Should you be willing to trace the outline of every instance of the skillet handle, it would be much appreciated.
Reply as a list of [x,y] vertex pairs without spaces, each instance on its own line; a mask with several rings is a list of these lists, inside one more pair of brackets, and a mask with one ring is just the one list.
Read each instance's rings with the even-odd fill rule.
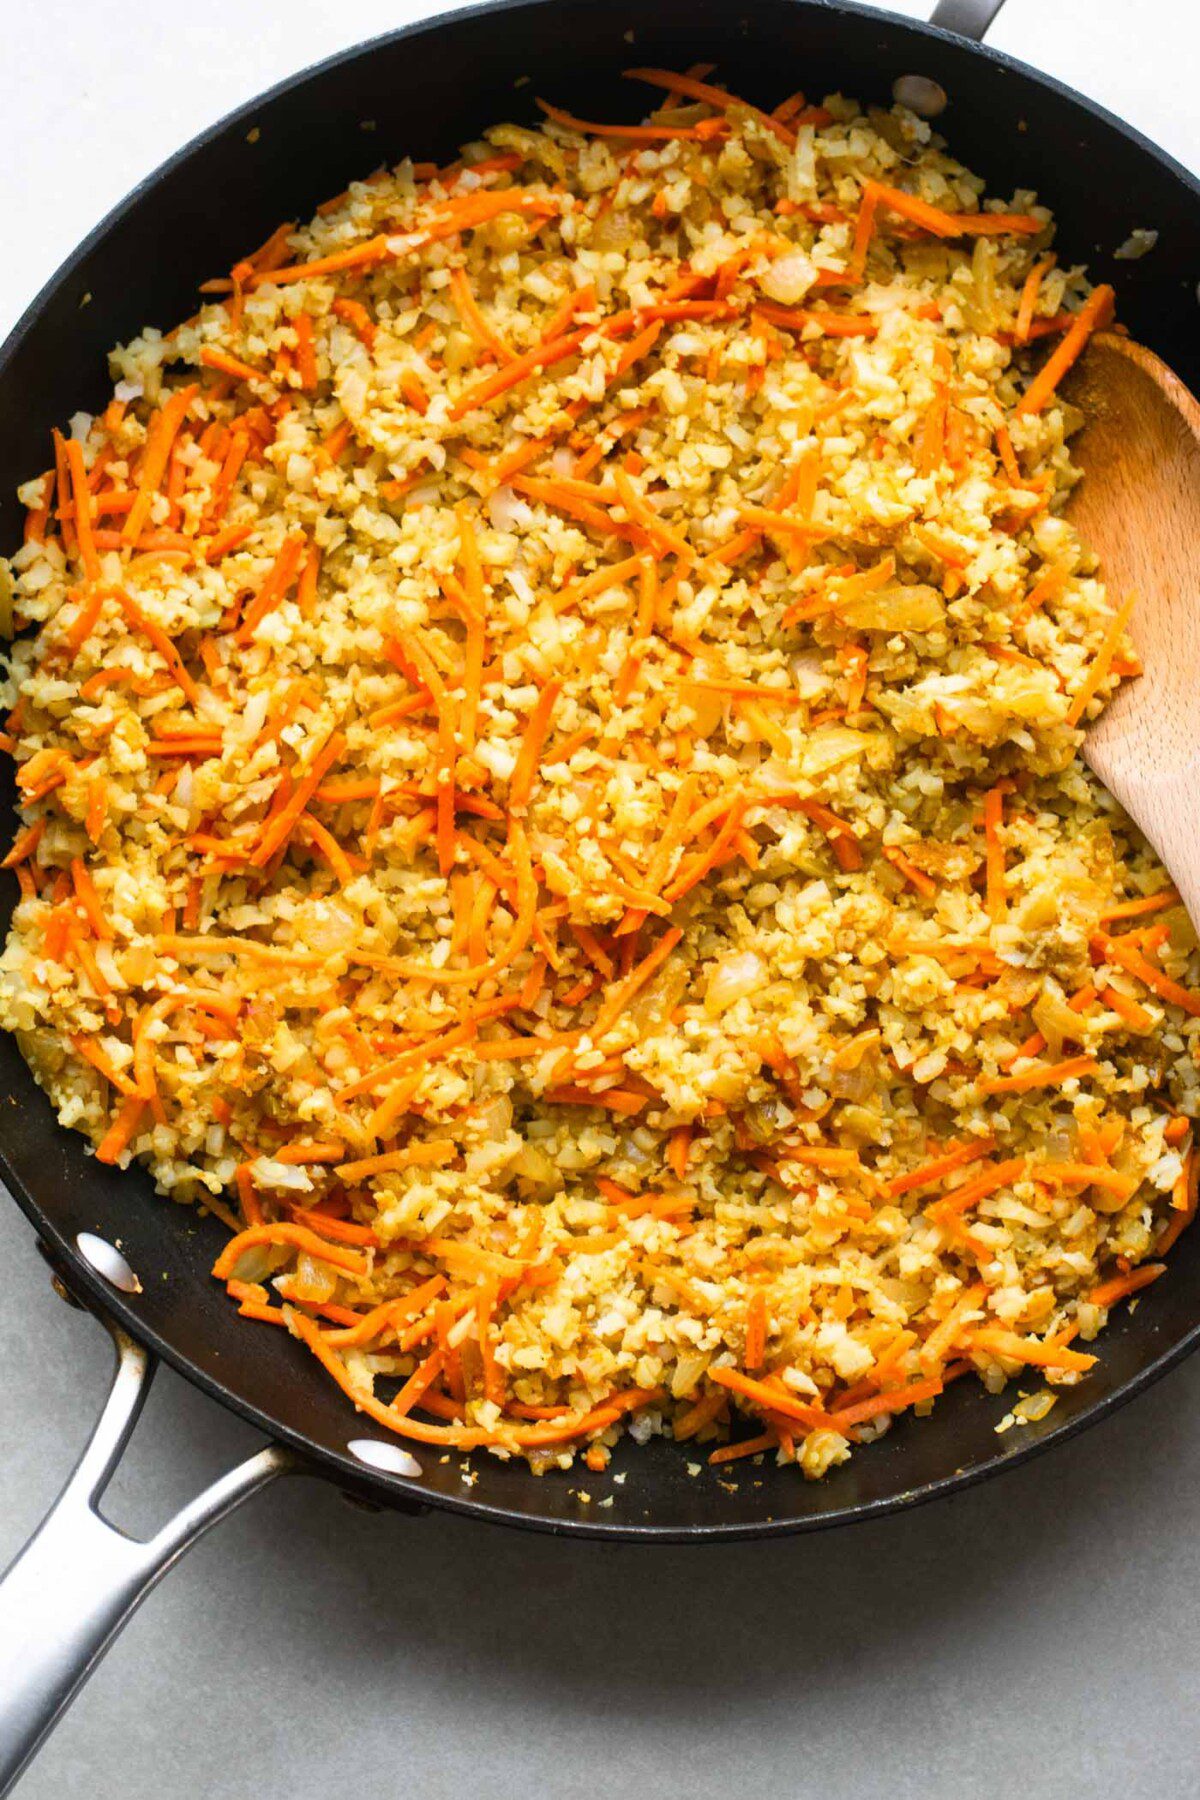
[[113,1383],[96,1428],[65,1488],[39,1528],[0,1580],[0,1798],[8,1792],[126,1622],[157,1581],[203,1533],[276,1476],[300,1467],[285,1448],[271,1444],[229,1472],[186,1505],[148,1541],[136,1540],[105,1521],[97,1507],[140,1412],[156,1365],[148,1353],[117,1327],[108,1325],[118,1355]]
[[930,19],[930,23],[943,29],[977,42],[982,42],[991,23],[1002,7],[1004,0],[938,0]]

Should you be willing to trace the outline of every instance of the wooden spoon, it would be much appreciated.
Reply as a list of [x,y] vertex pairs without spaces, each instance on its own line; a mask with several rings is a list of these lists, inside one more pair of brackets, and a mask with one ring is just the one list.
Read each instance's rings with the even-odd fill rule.
[[1178,377],[1152,352],[1120,335],[1097,333],[1064,389],[1064,395],[1086,412],[1087,422],[1071,442],[1072,456],[1085,474],[1069,505],[1069,517],[1096,553],[1114,605],[1137,593],[1130,631],[1145,668],[1142,677],[1126,682],[1085,738],[1082,756],[1143,831],[1169,870],[1193,923],[1200,926],[1200,405]]

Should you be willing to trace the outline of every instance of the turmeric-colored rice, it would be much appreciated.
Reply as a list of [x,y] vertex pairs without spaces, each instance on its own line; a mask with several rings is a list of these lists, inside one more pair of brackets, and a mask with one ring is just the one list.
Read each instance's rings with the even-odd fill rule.
[[448,170],[408,163],[371,175],[208,285],[196,318],[115,350],[113,403],[56,434],[54,467],[22,488],[29,529],[0,586],[18,629],[6,687],[23,825],[6,863],[22,886],[0,967],[0,1012],[60,1115],[108,1163],[144,1162],[164,1192],[207,1205],[237,1233],[215,1268],[245,1315],[292,1331],[378,1424],[419,1442],[601,1469],[620,1431],[699,1441],[725,1462],[747,1442],[817,1477],[965,1372],[995,1390],[1027,1367],[1054,1384],[1085,1379],[1108,1308],[1147,1282],[1194,1210],[1199,974],[1194,934],[1154,854],[1078,760],[1083,727],[1137,666],[1125,619],[1065,516],[1074,415],[1055,385],[1112,299],[1054,256],[1051,214],[1028,192],[995,203],[915,114],[792,98],[768,114],[705,83],[643,70],[659,106],[643,127],[594,125],[546,107],[541,126],[499,125]]

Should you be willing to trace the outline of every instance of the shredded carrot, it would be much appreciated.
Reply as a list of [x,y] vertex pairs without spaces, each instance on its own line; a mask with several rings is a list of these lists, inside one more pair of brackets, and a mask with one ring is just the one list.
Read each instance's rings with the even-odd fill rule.
[[1154,894],[1127,901],[1107,909],[1098,915],[1098,923],[1102,925],[1125,918],[1134,917],[1181,905],[1180,897],[1174,888],[1167,888]]
[[503,366],[498,372],[483,378],[462,393],[450,409],[450,419],[456,420],[476,409],[490,403],[537,371],[574,356],[588,334],[587,330],[576,330],[551,341],[542,343]]
[[933,475],[946,461],[946,435],[949,410],[949,377],[952,361],[950,354],[944,345],[938,344],[934,349],[942,354],[937,357],[937,373],[935,378],[933,398],[924,415],[919,434],[916,464],[918,472],[924,475]]
[[1066,569],[1060,565],[1051,565],[1029,591],[1023,604],[1014,616],[1014,626],[1027,624],[1029,618],[1047,602],[1061,594],[1068,578]]
[[50,470],[42,478],[42,496],[39,502],[28,509],[24,527],[24,541],[41,543],[45,541],[56,482],[55,470]]
[[762,1434],[720,1446],[709,1455],[708,1461],[711,1466],[720,1466],[730,1462],[778,1449],[780,1445],[780,1437],[778,1431],[772,1430]]
[[321,549],[315,543],[309,545],[300,574],[297,590],[297,601],[302,617],[312,618],[316,610],[321,559]]
[[327,1344],[317,1324],[295,1312],[290,1324],[354,1404],[383,1426],[416,1441],[465,1449],[493,1443],[529,1449],[564,1444],[606,1428],[627,1412],[638,1409],[661,1397],[657,1390],[631,1389],[613,1394],[587,1412],[561,1415],[541,1424],[517,1427],[508,1424],[494,1431],[454,1424],[439,1426],[416,1421],[375,1400],[352,1381],[344,1363]]
[[661,69],[639,67],[623,71],[626,78],[641,81],[649,85],[665,89],[671,95],[683,95],[703,102],[722,112],[734,107],[744,111],[757,120],[762,127],[790,148],[796,142],[796,133],[788,125],[757,108],[720,89],[686,75],[675,74]]
[[596,1041],[602,1039],[616,1022],[632,998],[650,979],[682,939],[682,928],[675,927],[665,932],[658,942],[607,996],[598,1013],[591,1029],[591,1034]]
[[1056,1184],[1068,1184],[1077,1183],[1083,1186],[1095,1186],[1129,1199],[1140,1185],[1136,1177],[1123,1175],[1102,1164],[1047,1162],[1036,1165],[1036,1176],[1043,1181]]
[[1154,1246],[1160,1254],[1166,1254],[1182,1233],[1194,1221],[1200,1199],[1200,1156],[1193,1144],[1185,1155],[1181,1172],[1172,1192],[1171,1207],[1173,1215],[1161,1232]]
[[214,346],[205,346],[200,353],[199,359],[202,365],[240,381],[265,381],[270,378],[265,372]]
[[1153,1030],[1155,1022],[1153,1015],[1146,1008],[1126,994],[1110,985],[1102,989],[1100,997],[1108,1008],[1117,1014],[1130,1029],[1139,1034],[1146,1034]]
[[297,280],[306,280],[351,269],[368,268],[389,259],[392,253],[387,235],[379,235],[341,251],[300,264],[282,265],[272,269],[256,270],[250,285],[258,285],[264,282],[278,285]]
[[71,863],[71,874],[76,896],[87,917],[90,926],[96,937],[103,940],[112,940],[114,932],[105,915],[92,879],[82,859],[76,857]]
[[76,1053],[91,1064],[108,1082],[127,1098],[140,1098],[136,1084],[115,1066],[112,1060],[94,1039],[78,1034],[71,1041]]
[[751,1373],[761,1368],[765,1355],[767,1312],[765,1295],[762,1289],[756,1289],[748,1305],[743,1361],[745,1369]]
[[65,440],[56,428],[52,433],[55,464],[53,487],[57,494],[56,516],[58,521],[64,550],[72,554],[77,546],[73,517],[74,509],[70,491],[70,476],[67,462]]
[[98,1161],[109,1164],[115,1164],[134,1140],[146,1103],[139,1094],[127,1098],[115,1116],[110,1127],[97,1146],[95,1154]]
[[1054,265],[1055,259],[1052,254],[1035,262],[1030,269],[1021,293],[1014,331],[1015,340],[1021,344],[1028,343],[1042,282]]
[[[329,1345],[348,1348],[365,1346],[388,1336],[395,1336],[397,1327],[407,1318],[421,1314],[446,1290],[445,1276],[437,1275],[419,1284],[402,1297],[384,1302],[360,1316],[355,1315],[352,1323],[348,1320],[344,1329],[327,1332],[324,1338]],[[322,1220],[323,1228],[328,1229],[331,1222]]]
[[1081,354],[1093,332],[1110,322],[1114,312],[1115,300],[1114,290],[1105,283],[1094,289],[1078,312],[1061,343],[1057,346],[1018,402],[1016,410],[1021,413],[1036,413],[1042,411],[1051,400],[1059,383]]
[[724,128],[715,121],[707,121],[695,126],[601,124],[583,120],[538,98],[537,105],[551,121],[571,130],[587,135],[624,139],[631,143],[648,143],[676,139],[707,140],[720,134]]
[[342,887],[348,886],[354,878],[355,871],[346,854],[331,832],[309,813],[304,812],[296,822],[296,833],[310,845],[327,864]]
[[81,598],[71,624],[62,640],[62,649],[68,660],[73,658],[91,635],[100,618],[106,597],[106,590],[94,588]]
[[851,826],[822,802],[802,800],[798,803],[798,809],[823,831],[830,841],[834,856],[840,868],[846,871],[856,871],[863,866],[862,852]]
[[498,330],[487,321],[472,291],[465,269],[460,265],[451,272],[450,291],[456,309],[465,328],[481,347],[492,352],[503,364],[515,361],[515,355]]
[[438,726],[435,755],[436,800],[435,804],[437,860],[440,874],[447,875],[453,866],[456,853],[455,796],[454,773],[455,769],[458,711],[455,703],[429,659],[423,666],[437,706]]
[[648,1105],[648,1095],[621,1088],[592,1089],[578,1084],[567,1083],[545,1090],[544,1097],[549,1104],[587,1106],[612,1111],[624,1116],[634,1116]]
[[319,380],[315,343],[314,326],[312,316],[306,312],[300,312],[293,320],[293,327],[297,338],[296,353],[296,366],[302,388],[310,392],[316,389]]
[[70,475],[73,500],[73,516],[79,551],[86,576],[93,581],[99,576],[100,564],[92,529],[92,502],[81,444],[73,438],[65,443],[65,458]]
[[980,1307],[987,1294],[986,1284],[978,1282],[966,1288],[938,1324],[928,1333],[917,1354],[923,1368],[932,1369],[938,1366],[954,1348],[966,1324],[968,1316]]
[[1070,1079],[1081,1078],[1096,1072],[1097,1064],[1091,1056],[1081,1055],[1053,1064],[1040,1064],[1017,1075],[980,1080],[980,1092],[988,1094],[1023,1093],[1042,1086],[1058,1086]]
[[684,1125],[676,1128],[668,1142],[667,1161],[676,1179],[682,1183],[686,1178],[692,1139],[692,1126]]
[[936,1397],[943,1391],[943,1379],[937,1374],[876,1395],[852,1405],[835,1408],[830,1415],[830,1429],[841,1431],[885,1413],[891,1414]]
[[1009,1360],[1066,1371],[1083,1373],[1091,1369],[1097,1361],[1096,1357],[1071,1350],[1050,1340],[1023,1337],[1014,1332],[995,1327],[986,1327],[971,1334],[970,1346]]
[[801,1401],[783,1387],[768,1386],[763,1381],[752,1379],[732,1369],[721,1366],[709,1366],[708,1375],[709,1379],[751,1401],[763,1409],[800,1423],[808,1430],[835,1429],[832,1416],[821,1407]]
[[0,864],[4,868],[16,868],[32,856],[37,848],[45,831],[47,822],[44,816],[21,830],[15,839],[8,853]]
[[1027,1173],[1028,1161],[1024,1156],[1002,1160],[988,1166],[983,1173],[949,1190],[944,1197],[926,1210],[930,1217],[947,1218],[958,1216],[975,1206],[979,1200],[1004,1187],[1013,1185]]
[[127,546],[138,543],[148,519],[152,502],[160,487],[175,439],[199,390],[199,384],[190,384],[175,391],[155,415],[149,430],[139,471],[137,498],[127,517],[120,534],[120,541]]
[[674,1419],[672,1426],[673,1441],[682,1442],[692,1438],[709,1426],[728,1409],[728,1400],[723,1390],[719,1389],[701,1396],[691,1407]]
[[292,1143],[286,1143],[273,1152],[274,1163],[291,1163],[299,1168],[310,1163],[340,1163],[345,1156],[345,1144],[334,1141],[304,1141],[298,1138]]
[[1167,1265],[1163,1263],[1145,1264],[1123,1275],[1118,1276],[1100,1284],[1085,1295],[1086,1302],[1097,1307],[1109,1308],[1121,1300],[1156,1281],[1166,1270]]
[[400,389],[408,403],[422,416],[429,410],[429,397],[416,371],[409,366],[401,370],[399,378]]
[[896,561],[893,555],[887,554],[877,562],[855,573],[843,573],[837,593],[837,604],[841,605],[876,591],[891,580],[896,570]]
[[664,898],[673,904],[690,891],[712,869],[721,863],[738,833],[748,802],[745,796],[729,802],[724,799],[716,804],[727,808],[723,823],[707,849],[683,864],[664,892]]
[[374,344],[376,333],[376,325],[368,310],[361,302],[339,295],[333,302],[331,309],[335,316],[348,325],[369,350]]
[[[74,957],[96,996],[107,1001],[111,1001],[112,989],[102,973],[89,941],[83,934],[73,937],[71,948]],[[110,1004],[105,1010],[109,1019],[119,1018],[119,1011],[115,1014]]]
[[499,1298],[499,1283],[494,1277],[481,1284],[476,1303],[476,1325],[480,1354],[484,1398],[492,1404],[503,1408],[506,1395],[505,1375],[494,1354],[492,1325]]
[[1183,987],[1161,971],[1132,943],[1123,937],[1113,938],[1099,932],[1092,939],[1093,954],[1133,975],[1152,991],[1170,1004],[1179,1006],[1192,1016],[1200,1016],[1200,993]]
[[527,806],[532,792],[538,761],[563,684],[560,679],[546,682],[531,713],[509,783],[509,808],[514,811],[522,810]]
[[808,326],[827,337],[874,337],[879,329],[879,320],[874,314],[842,312],[818,308],[787,308],[773,304],[762,303],[757,306],[758,315],[768,323],[789,330],[801,332]]
[[884,1190],[889,1198],[895,1198],[904,1193],[928,1185],[989,1154],[993,1146],[990,1139],[979,1143],[963,1145],[888,1181]]
[[120,588],[108,590],[131,624],[146,636],[162,658],[174,680],[192,705],[198,704],[200,697],[199,688],[187,670],[172,641],[160,625],[148,616],[128,592]]
[[213,1275],[222,1280],[232,1276],[243,1254],[249,1249],[268,1244],[282,1244],[291,1246],[349,1274],[360,1277],[368,1273],[370,1265],[365,1257],[348,1248],[333,1244],[307,1227],[287,1222],[273,1222],[253,1225],[233,1238],[223,1249],[212,1268]]
[[284,600],[297,579],[308,548],[306,539],[301,534],[293,534],[284,541],[271,568],[245,612],[236,635],[240,644],[250,644],[261,621]]
[[222,558],[245,542],[257,529],[257,521],[250,521],[240,525],[229,527],[211,538],[206,548],[204,560],[210,564],[220,562]]
[[1078,725],[1088,705],[1107,675],[1132,612],[1135,596],[1130,595],[1112,619],[1102,642],[1073,700],[1067,716],[1067,723],[1071,726]]
[[870,243],[874,232],[876,216],[880,200],[879,183],[867,182],[863,184],[852,244],[850,261],[848,267],[848,279],[855,284],[863,281]]
[[882,854],[910,884],[918,892],[927,899],[934,899],[938,893],[937,885],[932,878],[923,873],[898,846],[883,846]]
[[1044,222],[1027,214],[981,213],[951,213],[892,186],[868,179],[863,184],[863,192],[873,194],[877,206],[888,208],[936,237],[955,237],[965,235],[1030,235],[1045,230]]
[[448,1140],[423,1140],[410,1144],[401,1150],[339,1164],[336,1173],[345,1182],[357,1182],[372,1175],[412,1166],[441,1166],[454,1154],[454,1145]]
[[315,757],[302,781],[298,784],[287,803],[266,829],[249,860],[253,866],[264,867],[287,841],[327,771],[345,750],[345,738],[335,731]]
[[597,301],[595,285],[589,282],[571,292],[543,329],[540,340],[542,344],[551,344],[566,334],[567,328],[577,315],[595,310]]

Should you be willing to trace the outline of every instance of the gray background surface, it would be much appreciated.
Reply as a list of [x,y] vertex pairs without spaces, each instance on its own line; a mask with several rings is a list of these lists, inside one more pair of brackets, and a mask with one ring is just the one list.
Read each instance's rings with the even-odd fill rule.
[[[365,1514],[316,1481],[290,1481],[263,1495],[196,1549],[148,1602],[22,1784],[22,1800],[248,1800],[255,1795],[371,1794],[372,1800],[653,1795],[655,1800],[772,1794],[858,1800],[1124,1796],[1170,1800],[1200,1793],[1200,1361],[1192,1362],[1106,1426],[985,1488],[876,1526],[771,1544],[656,1550],[564,1543],[444,1519]],[[191,17],[125,0],[2,0],[6,62],[22,79],[6,86],[0,190],[10,250],[0,261],[0,334],[95,218],[190,132],[293,68],[429,9],[403,0],[207,0]],[[104,1332],[55,1298],[24,1221],[1,1194],[0,1565],[19,1546],[63,1481],[100,1404],[111,1360]],[[1122,112],[1191,166],[1200,167],[1200,121],[1193,96],[1200,32],[1194,0],[1010,0],[992,40]],[[163,1371],[109,1501],[114,1517],[143,1531],[257,1442],[253,1433]]]

